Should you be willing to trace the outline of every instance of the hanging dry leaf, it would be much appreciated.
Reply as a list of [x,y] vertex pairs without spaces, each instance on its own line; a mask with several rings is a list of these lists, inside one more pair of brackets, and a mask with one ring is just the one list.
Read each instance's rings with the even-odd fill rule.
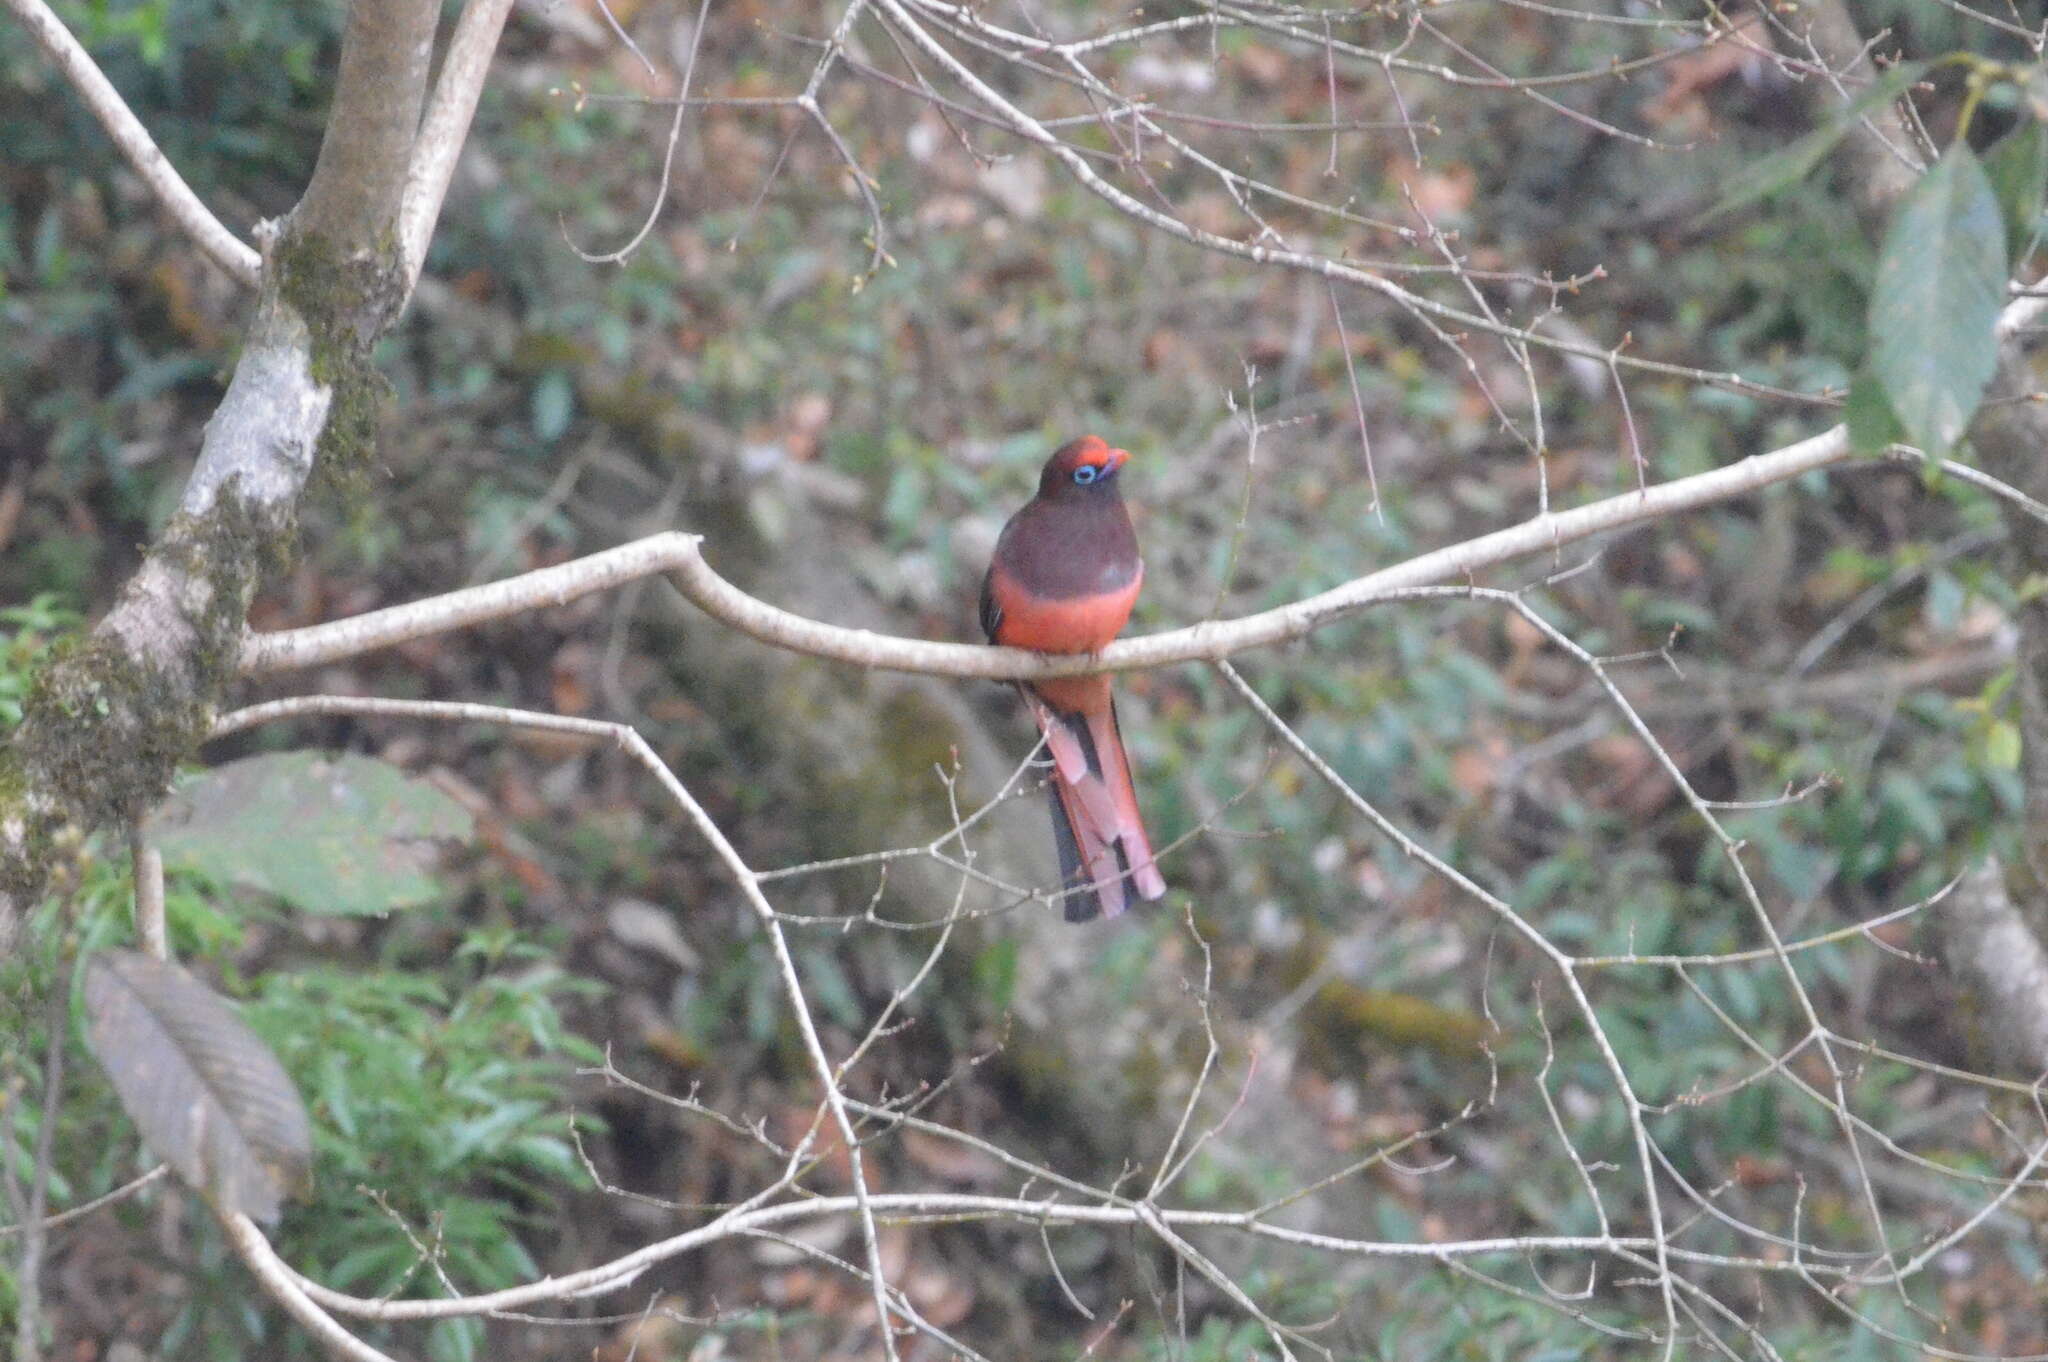
[[132,951],[105,951],[92,956],[84,976],[89,1043],[150,1150],[223,1210],[242,1212],[265,1224],[276,1221],[282,1200],[311,1187],[311,1125],[297,1090],[275,1056],[218,995],[179,966]]

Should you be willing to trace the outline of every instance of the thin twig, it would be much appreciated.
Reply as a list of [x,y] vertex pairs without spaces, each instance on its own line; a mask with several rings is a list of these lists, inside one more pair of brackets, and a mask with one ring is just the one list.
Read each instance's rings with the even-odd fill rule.
[[[41,1362],[41,1332],[42,1273],[46,1247],[48,1193],[52,1170],[55,1133],[61,1111],[65,1048],[68,1029],[69,1007],[68,972],[52,971],[45,1011],[47,1037],[40,1096],[40,1110],[22,1228],[22,1244],[14,1281],[16,1300],[16,1353],[21,1362]],[[10,1158],[9,1150],[0,1146],[0,1159]]]
[[159,960],[168,960],[169,954],[165,912],[164,864],[160,850],[148,841],[142,823],[138,821],[130,828],[130,842],[136,933],[144,951]]
[[[102,1208],[133,1196],[168,1174],[170,1170],[168,1164],[159,1164],[153,1168],[110,1191],[72,1208],[47,1215],[40,1223],[47,1229],[59,1227],[89,1215]],[[26,1234],[28,1228],[25,1224],[0,1225],[0,1238]]]

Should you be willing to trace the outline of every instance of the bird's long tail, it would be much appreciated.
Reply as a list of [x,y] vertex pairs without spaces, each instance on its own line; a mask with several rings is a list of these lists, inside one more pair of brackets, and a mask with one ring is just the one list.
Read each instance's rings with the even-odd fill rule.
[[1054,768],[1048,786],[1055,840],[1067,890],[1065,914],[1070,922],[1120,914],[1132,898],[1158,899],[1167,887],[1156,865],[1142,821],[1112,701],[1105,692],[1100,705],[1077,711],[1059,711],[1027,692],[1035,718],[1046,738]]

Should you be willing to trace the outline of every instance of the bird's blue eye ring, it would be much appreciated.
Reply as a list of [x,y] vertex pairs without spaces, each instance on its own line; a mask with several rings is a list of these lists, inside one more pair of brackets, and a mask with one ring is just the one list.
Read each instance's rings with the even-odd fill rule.
[[1074,482],[1080,485],[1087,485],[1096,481],[1102,472],[1099,466],[1091,464],[1083,464],[1074,469],[1072,476]]

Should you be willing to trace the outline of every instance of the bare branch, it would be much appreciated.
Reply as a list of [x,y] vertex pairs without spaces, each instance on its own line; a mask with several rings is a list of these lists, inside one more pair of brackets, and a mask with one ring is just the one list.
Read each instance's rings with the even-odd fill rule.
[[854,665],[925,674],[997,680],[1031,679],[1219,660],[1243,651],[1289,642],[1403,589],[1457,580],[1523,556],[1733,498],[1839,462],[1851,453],[1844,428],[1835,427],[1817,436],[1725,467],[1550,515],[1418,556],[1301,601],[1249,616],[1117,641],[1097,656],[1049,656],[1012,649],[901,638],[806,619],[749,596],[718,574],[704,558],[700,535],[665,532],[561,566],[328,624],[248,637],[241,656],[244,675],[259,675],[317,664],[589,594],[649,573],[668,572],[684,595],[715,618],[766,644]]
[[512,0],[468,0],[443,56],[438,80],[415,144],[404,187],[399,217],[399,233],[407,291],[417,282],[431,236],[469,128],[493,56]]
[[237,1211],[220,1215],[220,1222],[237,1254],[258,1282],[293,1318],[332,1353],[348,1362],[397,1362],[393,1358],[355,1337],[309,1296],[302,1280],[279,1258],[254,1222]]
[[[16,1348],[19,1362],[38,1362],[41,1358],[41,1302],[43,1265],[46,1257],[47,1208],[55,1133],[61,1111],[69,996],[69,976],[63,970],[53,971],[45,1004],[46,1048],[41,1076],[40,1106],[29,1185],[22,1210],[22,1244],[14,1278],[16,1290]],[[0,1150],[0,1159],[11,1159],[11,1151]]]
[[610,251],[587,252],[571,244],[571,249],[586,263],[621,264],[635,254],[656,226],[671,194],[675,160],[689,103],[688,91],[695,71],[696,59],[709,12],[710,0],[700,0],[698,16],[692,29],[691,44],[665,143],[660,179],[657,190],[639,227],[623,245]]
[[[66,1210],[50,1214],[41,1222],[46,1229],[60,1226],[84,1217],[136,1194],[169,1174],[169,1164],[160,1164],[106,1193]],[[26,1233],[26,1225],[5,1225],[0,1227],[0,1238]]]
[[165,915],[164,865],[161,852],[148,841],[141,823],[137,822],[130,827],[130,843],[136,935],[146,952],[160,961],[169,959]]
[[[518,726],[599,736],[611,740],[653,775],[737,881],[739,888],[767,934],[806,1053],[819,1080],[824,1105],[841,1135],[860,1219],[886,1355],[897,1356],[889,1321],[887,1289],[858,1137],[839,1081],[840,1071],[827,1056],[813,1019],[781,924],[756,875],[710,815],[639,733],[629,726],[475,705],[370,701],[360,705],[364,711],[404,712],[419,717],[461,721],[485,720]],[[808,1159],[817,1131],[816,1123],[789,1156],[792,1170]],[[246,716],[228,716],[215,732],[232,731]]]

